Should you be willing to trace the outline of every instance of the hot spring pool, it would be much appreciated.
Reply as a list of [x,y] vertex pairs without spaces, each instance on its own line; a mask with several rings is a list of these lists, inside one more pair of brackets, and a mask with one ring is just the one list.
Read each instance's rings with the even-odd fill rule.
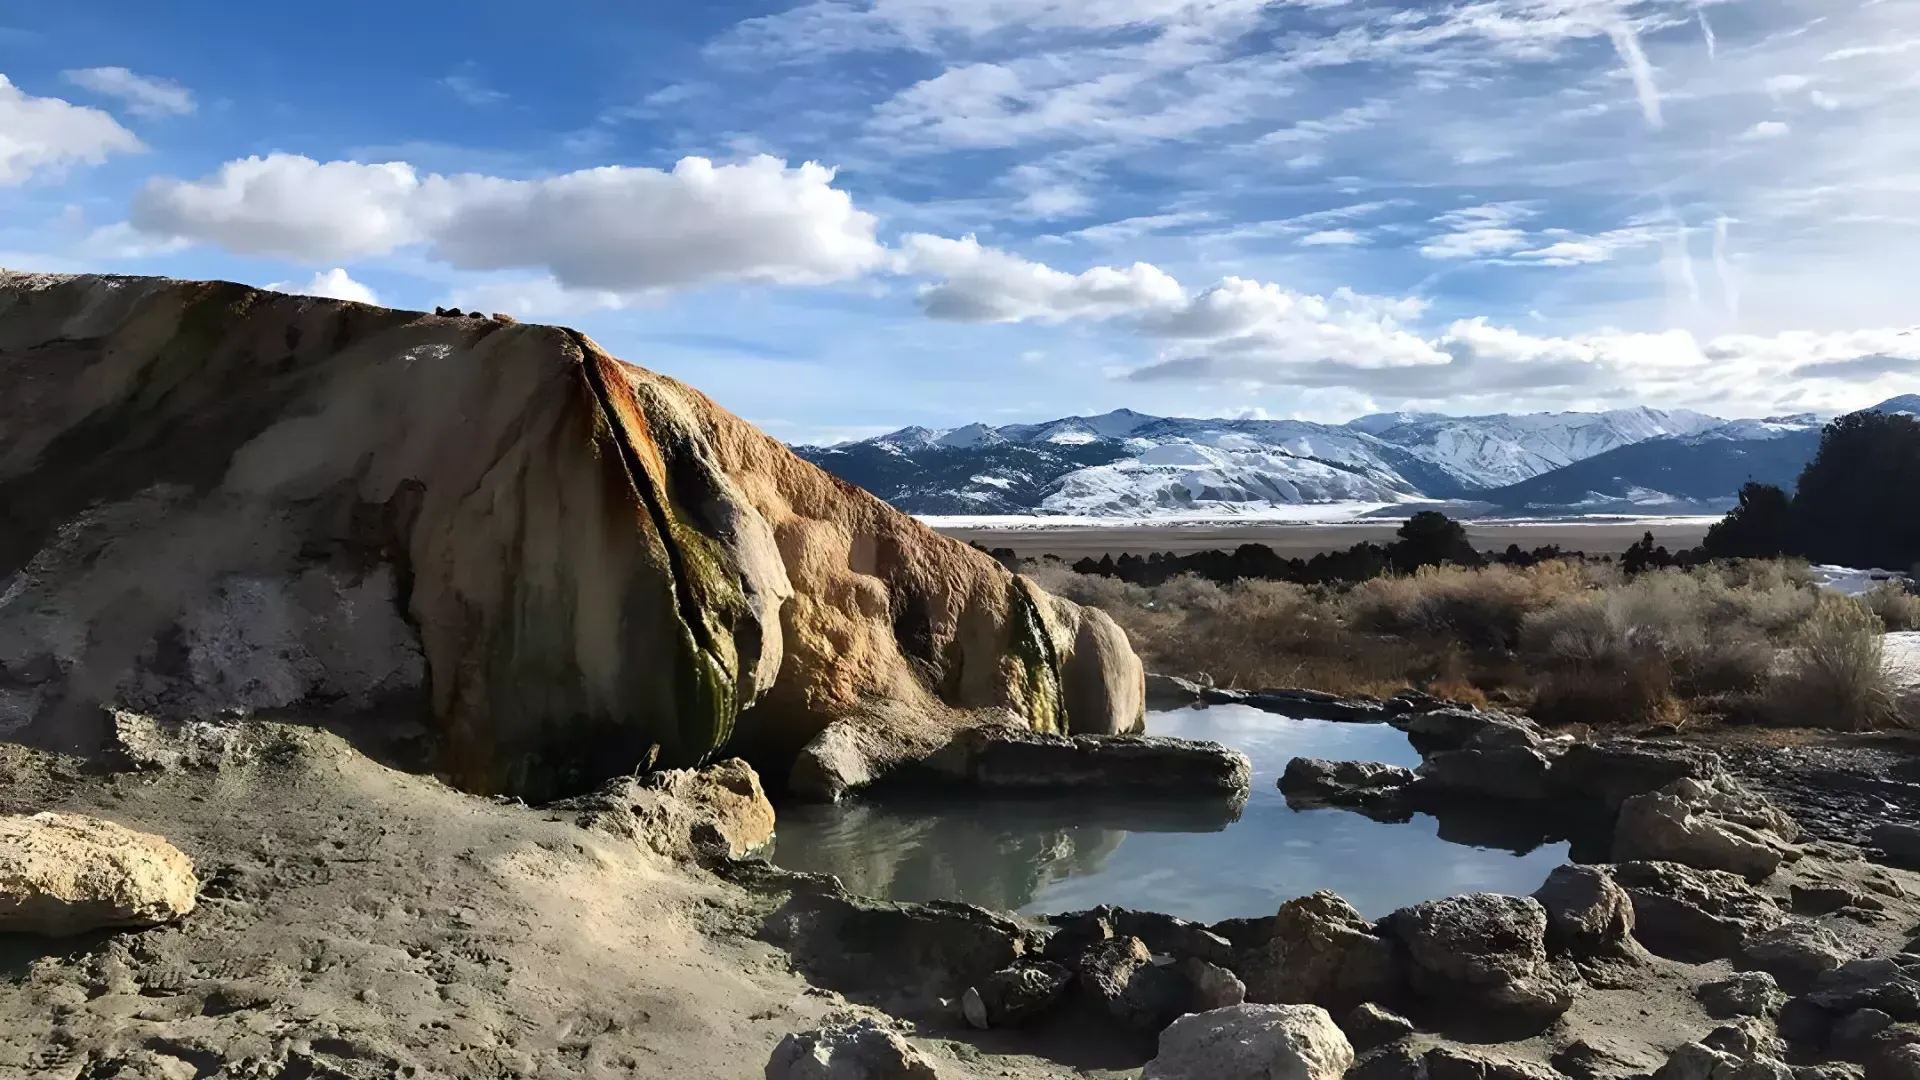
[[1404,734],[1389,726],[1290,719],[1241,705],[1150,714],[1150,733],[1221,742],[1249,755],[1254,769],[1252,792],[1244,806],[1207,801],[898,792],[826,806],[781,807],[773,862],[791,869],[835,874],[856,893],[905,900],[951,899],[997,908],[1041,912],[1077,910],[1104,904],[1160,911],[1203,922],[1271,914],[1286,900],[1320,889],[1335,890],[1371,918],[1422,900],[1475,891],[1529,894],[1568,856],[1568,843],[1544,839],[1537,822],[1498,815],[1440,821],[1422,814],[1405,824],[1385,824],[1341,809],[1291,810],[1277,788],[1278,777],[1294,756],[1420,764]]

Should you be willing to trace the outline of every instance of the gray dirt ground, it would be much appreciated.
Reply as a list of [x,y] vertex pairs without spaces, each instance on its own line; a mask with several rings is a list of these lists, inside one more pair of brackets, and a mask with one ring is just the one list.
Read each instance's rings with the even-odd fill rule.
[[[944,535],[994,548],[1011,548],[1022,557],[1037,558],[1050,553],[1068,561],[1108,554],[1170,552],[1181,554],[1213,549],[1231,550],[1244,543],[1263,543],[1285,557],[1303,557],[1345,549],[1364,541],[1391,543],[1399,521],[1318,525],[1275,523],[1168,526],[1147,525],[1004,529],[939,528]],[[1567,522],[1503,525],[1466,523],[1469,538],[1481,550],[1503,550],[1513,542],[1528,550],[1548,545],[1594,553],[1619,553],[1650,531],[1670,551],[1697,546],[1705,536],[1707,525],[1689,518],[1668,521],[1584,524]]]

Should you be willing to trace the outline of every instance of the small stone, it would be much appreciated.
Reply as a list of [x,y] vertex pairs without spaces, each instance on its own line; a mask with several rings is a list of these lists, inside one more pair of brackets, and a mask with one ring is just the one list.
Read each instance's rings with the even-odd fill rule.
[[963,993],[959,1003],[964,1020],[972,1027],[979,1030],[985,1030],[990,1026],[986,1008],[979,991],[974,987],[969,987]]
[[1313,1005],[1243,1005],[1184,1016],[1161,1033],[1157,1056],[1146,1066],[1140,1080],[1341,1080],[1354,1061],[1353,1048],[1325,1010]]
[[1342,1028],[1357,1051],[1365,1052],[1412,1034],[1417,1029],[1409,1020],[1374,1003],[1361,1003],[1348,1013]]
[[1773,976],[1763,971],[1741,972],[1728,978],[1703,984],[1695,989],[1695,996],[1710,1017],[1723,1020],[1746,1016],[1757,1017],[1770,1016],[1779,1010],[1786,999]]

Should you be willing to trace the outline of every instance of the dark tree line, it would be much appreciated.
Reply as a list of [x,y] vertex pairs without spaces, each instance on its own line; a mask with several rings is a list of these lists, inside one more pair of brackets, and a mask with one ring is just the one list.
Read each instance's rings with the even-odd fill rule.
[[1771,485],[1748,483],[1741,492],[1738,505],[1708,532],[1702,551],[1711,558],[1802,556],[1814,562],[1904,570],[1920,563],[1920,423],[1908,415],[1862,412],[1840,417],[1825,428],[1818,453],[1801,474],[1793,494]]

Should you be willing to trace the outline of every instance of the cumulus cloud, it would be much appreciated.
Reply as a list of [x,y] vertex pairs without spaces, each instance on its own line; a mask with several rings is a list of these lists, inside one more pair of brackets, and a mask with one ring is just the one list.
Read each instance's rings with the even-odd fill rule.
[[345,269],[336,268],[317,273],[305,283],[278,282],[267,285],[267,289],[281,292],[373,304],[380,302],[373,290],[350,277]]
[[68,82],[94,93],[121,100],[134,115],[151,118],[192,115],[196,109],[195,99],[187,88],[171,80],[137,74],[124,67],[98,67],[64,71],[63,76]]
[[135,198],[129,222],[142,233],[215,244],[230,251],[312,262],[345,262],[422,244],[429,256],[464,270],[540,269],[565,288],[629,294],[725,281],[807,284],[841,280],[875,267],[886,253],[875,237],[876,220],[833,185],[833,171],[812,163],[794,167],[766,155],[728,166],[689,156],[670,170],[606,166],[537,180],[421,174],[405,163],[316,162],[305,157],[277,154],[226,163],[215,175],[197,181],[153,180]]
[[37,173],[77,164],[98,165],[114,153],[136,153],[145,149],[141,141],[105,112],[51,97],[34,97],[22,91],[0,74],[0,186],[14,186],[25,182]]
[[1179,283],[1156,267],[1141,262],[1127,268],[1098,267],[1073,275],[980,243],[972,236],[956,240],[924,234],[904,236],[894,266],[903,273],[942,279],[923,288],[918,296],[922,309],[931,317],[961,322],[1002,323],[1028,321],[1057,322],[1078,318],[1109,319],[1176,305],[1185,298]]

